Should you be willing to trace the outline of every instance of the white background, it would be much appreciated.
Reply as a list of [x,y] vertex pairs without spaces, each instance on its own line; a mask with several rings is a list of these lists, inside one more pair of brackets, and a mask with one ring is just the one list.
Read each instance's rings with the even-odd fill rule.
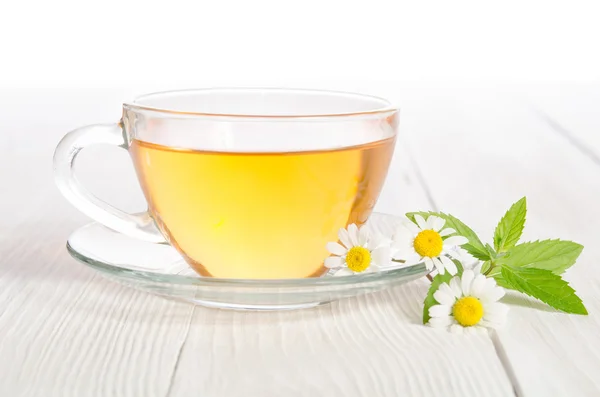
[[369,90],[369,82],[414,81],[442,84],[450,82],[542,82],[598,80],[600,73],[600,27],[597,1],[397,1],[307,0],[299,1],[267,0],[159,1],[5,0],[0,3],[0,88],[119,88],[127,96],[157,89],[226,85],[299,86]]

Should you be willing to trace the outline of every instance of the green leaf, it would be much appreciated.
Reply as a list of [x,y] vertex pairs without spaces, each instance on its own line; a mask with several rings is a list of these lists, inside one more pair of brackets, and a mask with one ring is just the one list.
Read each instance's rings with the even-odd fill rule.
[[493,247],[486,243],[485,246],[489,254],[492,259],[496,258],[497,254]]
[[444,227],[454,228],[457,232],[457,234],[466,237],[470,242],[461,246],[464,249],[477,259],[483,260],[487,260],[491,259],[490,254],[473,230],[456,218],[451,215],[440,212],[412,212],[405,215],[416,224],[415,215],[421,215],[426,220],[431,214],[447,220]]
[[506,213],[497,226],[494,235],[494,246],[498,252],[504,252],[516,245],[523,231],[526,218],[526,214],[527,210],[526,205],[526,197],[524,197],[512,205],[510,209]]
[[423,324],[426,324],[430,320],[429,312],[429,308],[434,305],[439,303],[433,298],[433,294],[436,292],[440,285],[440,284],[449,282],[453,278],[447,271],[443,275],[437,274],[433,279],[424,302],[423,317]]
[[535,268],[549,270],[556,274],[561,274],[576,262],[583,249],[582,245],[570,241],[554,240],[544,240],[542,241],[529,242],[517,245],[511,249],[502,257],[497,260],[498,264],[508,265],[512,267],[531,268]]
[[574,289],[570,287],[568,283],[555,274],[548,270],[533,268],[514,268],[506,265],[501,267],[501,273],[503,281],[502,285],[526,294],[538,299],[552,307],[567,313],[579,314],[583,314],[587,315],[588,313],[580,298],[575,293]]
[[512,286],[506,282],[502,276],[501,271],[501,266],[498,271],[500,272],[492,276],[495,280],[498,286],[508,289],[515,290]]

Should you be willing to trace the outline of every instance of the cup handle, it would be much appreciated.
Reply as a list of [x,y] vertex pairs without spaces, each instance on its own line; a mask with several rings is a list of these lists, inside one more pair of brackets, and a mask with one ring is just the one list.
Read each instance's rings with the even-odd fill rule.
[[155,243],[164,243],[165,239],[156,226],[153,220],[148,212],[130,214],[120,210],[101,200],[88,191],[78,180],[74,174],[73,167],[75,159],[81,150],[89,146],[99,144],[106,144],[116,146],[127,150],[127,144],[121,124],[100,124],[83,127],[69,132],[60,142],[55,150],[53,162],[55,181],[59,189],[66,199],[84,214],[107,227],[123,234],[139,239]]

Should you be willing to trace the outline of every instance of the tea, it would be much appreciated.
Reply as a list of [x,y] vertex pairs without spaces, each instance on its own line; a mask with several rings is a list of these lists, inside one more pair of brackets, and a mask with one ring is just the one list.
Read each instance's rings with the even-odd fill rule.
[[196,271],[205,276],[232,278],[300,278],[320,275],[326,270],[322,263],[328,255],[325,245],[329,241],[337,241],[338,229],[352,223],[363,223],[372,210],[384,181],[395,143],[395,137],[359,146],[323,151],[280,153],[235,153],[198,151],[174,148],[133,140],[130,150],[151,213],[159,228]]

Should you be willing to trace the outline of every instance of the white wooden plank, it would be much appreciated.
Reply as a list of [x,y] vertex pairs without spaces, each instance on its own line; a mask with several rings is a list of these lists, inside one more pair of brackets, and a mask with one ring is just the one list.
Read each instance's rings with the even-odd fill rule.
[[600,309],[598,298],[600,275],[597,264],[600,259],[597,226],[600,216],[597,200],[600,195],[600,169],[590,157],[581,156],[580,152],[562,136],[551,131],[549,125],[528,108],[527,103],[511,97],[496,99],[497,93],[486,93],[482,90],[451,94],[452,101],[445,100],[449,95],[438,94],[437,99],[429,98],[427,113],[433,116],[425,122],[425,115],[415,106],[415,117],[405,121],[418,161],[434,198],[440,208],[458,216],[490,240],[496,223],[511,203],[526,194],[530,208],[524,238],[529,239],[556,237],[578,241],[586,246],[578,264],[565,275],[587,306],[591,316],[580,316],[558,313],[542,304],[517,294],[504,299],[513,304],[506,327],[497,333],[498,348],[506,357],[508,370],[514,375],[518,396],[594,396],[600,394],[600,347],[599,342],[600,322],[596,314]]

